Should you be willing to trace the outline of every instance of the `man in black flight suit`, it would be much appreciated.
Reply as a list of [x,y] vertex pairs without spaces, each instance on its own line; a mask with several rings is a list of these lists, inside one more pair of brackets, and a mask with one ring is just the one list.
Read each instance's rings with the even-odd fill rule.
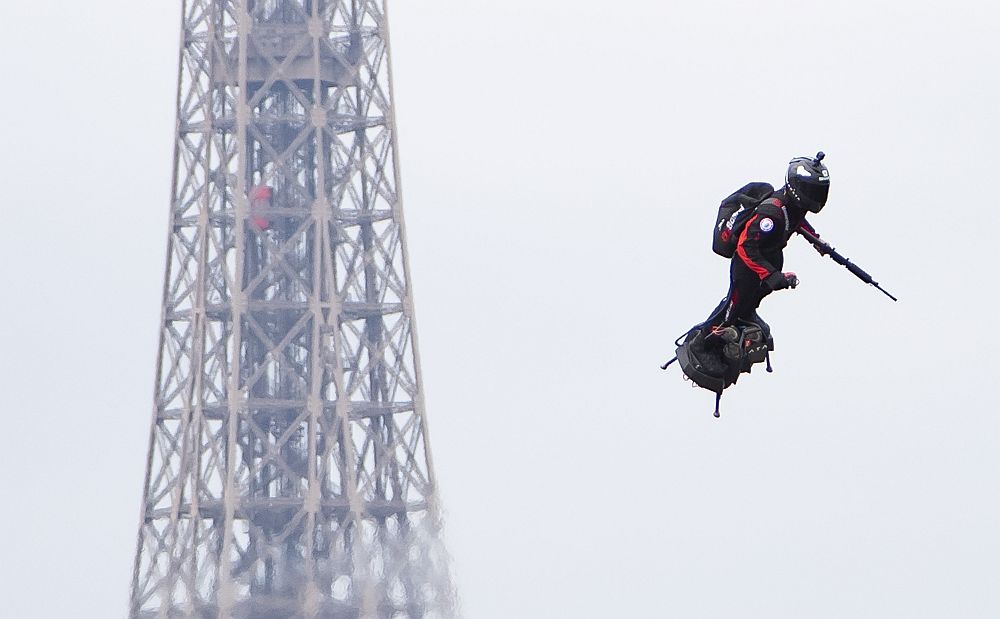
[[761,320],[756,311],[762,299],[773,291],[796,287],[799,281],[793,272],[783,272],[783,250],[792,234],[801,229],[818,236],[805,217],[807,212],[819,213],[827,201],[830,181],[828,169],[822,162],[824,155],[821,151],[815,158],[801,157],[790,160],[786,173],[784,186],[759,205],[739,235],[736,252],[731,260],[729,293],[705,324],[706,335],[718,337],[728,341],[736,339],[736,330],[732,328],[739,320],[759,324],[770,341],[769,327]]

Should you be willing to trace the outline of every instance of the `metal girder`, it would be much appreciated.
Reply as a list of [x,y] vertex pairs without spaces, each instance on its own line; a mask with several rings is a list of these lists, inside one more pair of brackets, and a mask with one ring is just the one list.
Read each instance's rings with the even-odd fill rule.
[[384,0],[185,0],[183,9],[174,176],[156,393],[130,607],[132,618],[452,617],[455,611],[446,555],[440,540],[439,510],[427,434],[401,208]]

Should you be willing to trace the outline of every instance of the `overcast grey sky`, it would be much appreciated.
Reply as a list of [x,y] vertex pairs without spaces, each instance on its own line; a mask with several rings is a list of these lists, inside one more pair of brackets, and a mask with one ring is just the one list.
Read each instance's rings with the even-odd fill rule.
[[[652,617],[709,618],[976,618],[1000,615],[1000,502],[995,338],[998,102],[997,4],[985,1],[740,2],[393,0],[391,26],[404,198],[434,461],[447,514],[446,533],[465,615],[470,618]],[[2,444],[0,451],[0,617],[104,619],[125,616],[147,447],[166,240],[180,2],[56,1],[7,5],[0,52],[5,221],[0,257],[6,292],[0,311]],[[787,159],[824,149],[833,180],[830,205],[812,221],[822,234],[902,299],[894,304],[797,240],[785,255],[803,285],[767,298],[761,312],[775,330],[774,374],[754,373],[725,395],[721,420],[712,419],[712,395],[659,370],[678,334],[703,318],[727,289],[727,263],[711,253],[709,234],[718,200],[748,180],[780,181]]]

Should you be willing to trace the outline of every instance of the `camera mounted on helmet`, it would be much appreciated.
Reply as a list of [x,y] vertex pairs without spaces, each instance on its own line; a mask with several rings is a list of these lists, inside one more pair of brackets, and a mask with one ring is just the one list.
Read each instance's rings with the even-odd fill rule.
[[829,194],[830,178],[828,169],[822,162],[826,153],[818,152],[815,158],[805,157],[798,157],[790,160],[786,173],[786,186],[789,192],[802,208],[814,213],[820,212],[826,203]]

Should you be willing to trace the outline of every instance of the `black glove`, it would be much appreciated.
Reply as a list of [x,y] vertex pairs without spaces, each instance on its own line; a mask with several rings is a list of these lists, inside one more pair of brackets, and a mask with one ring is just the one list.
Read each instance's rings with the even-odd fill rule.
[[776,272],[767,277],[763,282],[764,286],[774,291],[790,288],[794,288],[798,285],[799,281],[796,275],[792,272]]

